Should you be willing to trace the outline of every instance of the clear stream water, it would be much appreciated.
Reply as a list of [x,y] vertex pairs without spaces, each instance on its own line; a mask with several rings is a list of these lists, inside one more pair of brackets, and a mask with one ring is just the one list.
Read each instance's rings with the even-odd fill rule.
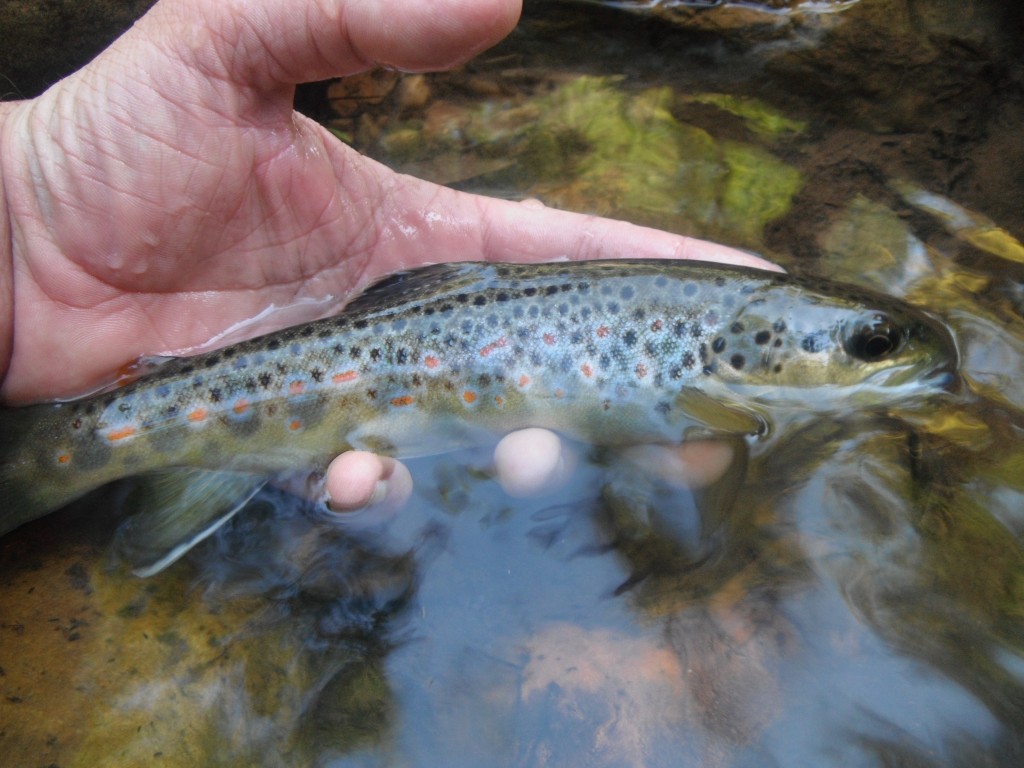
[[383,73],[303,90],[299,104],[360,149],[397,167],[465,189],[621,217],[755,249],[796,272],[880,287],[927,308],[950,325],[963,354],[964,386],[956,396],[912,413],[854,408],[831,419],[781,425],[769,442],[737,447],[740,457],[719,485],[696,494],[636,478],[613,456],[581,445],[581,467],[568,487],[540,499],[516,502],[499,491],[481,450],[410,463],[418,488],[411,504],[391,520],[357,519],[341,527],[282,494],[268,493],[188,558],[148,581],[132,578],[113,552],[112,490],[0,540],[0,749],[6,765],[517,766],[1024,765],[1024,187],[1024,14],[1016,3],[955,0],[863,0],[849,3],[532,3],[514,36],[457,73],[423,77]]

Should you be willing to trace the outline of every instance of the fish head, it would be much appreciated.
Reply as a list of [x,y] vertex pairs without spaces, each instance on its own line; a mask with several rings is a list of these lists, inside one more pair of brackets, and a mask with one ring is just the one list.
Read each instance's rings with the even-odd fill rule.
[[940,321],[894,298],[858,292],[822,294],[799,284],[779,286],[743,307],[727,329],[708,344],[709,356],[705,370],[734,390],[756,391],[761,402],[780,400],[808,406],[864,402],[882,403],[916,397],[950,388],[956,380],[959,353],[951,333]]

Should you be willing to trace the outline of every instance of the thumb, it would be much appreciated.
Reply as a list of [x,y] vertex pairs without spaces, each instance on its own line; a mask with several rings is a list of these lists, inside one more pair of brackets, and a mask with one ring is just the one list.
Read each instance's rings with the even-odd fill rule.
[[223,0],[211,3],[206,0],[162,0],[137,24],[136,31],[157,42],[179,59],[192,61],[208,76],[264,90],[348,74],[378,66],[410,71],[440,70],[455,66],[498,42],[516,26],[522,0]]

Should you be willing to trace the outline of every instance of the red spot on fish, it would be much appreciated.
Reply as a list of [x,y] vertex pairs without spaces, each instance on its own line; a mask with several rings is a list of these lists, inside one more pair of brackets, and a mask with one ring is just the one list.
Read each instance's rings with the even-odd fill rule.
[[521,375],[518,381],[518,386],[521,388],[526,388],[530,383],[530,377],[524,374],[525,375]]
[[436,368],[440,364],[440,360],[435,356],[429,355],[425,358],[424,362],[427,368],[432,369]]
[[131,437],[136,434],[136,428],[132,426],[126,426],[119,429],[111,430],[107,435],[107,439],[111,441],[115,441]]
[[501,337],[501,338],[481,348],[479,353],[481,357],[486,357],[494,351],[506,346],[507,342],[506,337]]
[[206,419],[208,413],[205,408],[200,407],[195,409],[187,414],[187,420],[194,422],[200,422]]
[[599,338],[603,338],[607,337],[610,333],[610,329],[606,326],[603,325],[597,328],[596,333]]
[[645,378],[648,372],[646,365],[642,363],[638,363],[636,366],[635,371],[638,378]]
[[289,386],[289,396],[301,395],[304,391],[305,387],[305,382],[297,380],[291,382]]
[[303,425],[300,420],[293,420],[288,424],[290,431],[297,431],[301,429]]
[[590,378],[594,372],[592,368],[589,364],[585,363],[581,367],[581,371],[585,377]]
[[555,345],[556,339],[554,335],[550,333],[543,333],[543,342],[549,345]]
[[495,401],[496,405],[501,406],[505,403],[503,397],[499,396],[495,396]]
[[662,330],[663,326],[663,321],[660,319],[656,319],[651,325],[651,330],[656,332]]
[[244,414],[248,409],[250,404],[246,399],[242,398],[235,402],[233,406],[233,410],[235,414],[240,415]]
[[463,398],[466,403],[471,404],[475,402],[477,398],[477,394],[472,391],[468,390],[463,393]]
[[72,457],[68,454],[62,454],[57,457],[57,462],[62,465],[65,465],[69,463]]
[[405,406],[413,404],[414,398],[408,394],[404,396],[396,397],[391,400],[391,404],[396,407]]
[[349,370],[332,375],[332,382],[335,384],[339,384],[355,380],[358,376],[358,372],[354,370]]

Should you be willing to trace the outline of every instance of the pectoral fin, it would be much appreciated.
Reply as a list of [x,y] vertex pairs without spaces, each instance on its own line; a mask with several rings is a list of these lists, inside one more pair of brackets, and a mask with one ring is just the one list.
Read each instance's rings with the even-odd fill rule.
[[123,525],[119,533],[119,544],[122,552],[133,565],[133,572],[142,578],[154,575],[176,561],[195,545],[213,533],[247,503],[267,481],[264,477],[240,473],[185,469],[165,471],[142,477],[129,498],[129,505],[141,510]]
[[[723,397],[714,396],[695,388],[685,388],[676,396],[675,407],[684,416],[687,422],[692,422],[699,431],[702,427],[711,434],[748,435],[757,435],[766,434],[768,430],[768,421],[755,411]],[[684,434],[684,438],[694,438],[704,436],[699,434]]]

